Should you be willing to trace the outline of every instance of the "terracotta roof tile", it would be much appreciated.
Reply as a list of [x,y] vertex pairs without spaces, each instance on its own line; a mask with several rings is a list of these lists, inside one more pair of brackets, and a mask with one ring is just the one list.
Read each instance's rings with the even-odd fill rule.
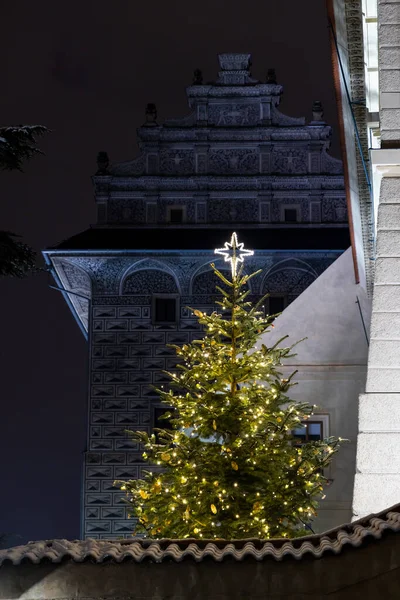
[[223,540],[172,540],[168,539],[156,540],[149,540],[134,538],[130,540],[112,541],[91,539],[80,541],[59,540],[31,542],[27,544],[0,551],[0,565],[7,563],[18,565],[25,561],[37,564],[45,560],[55,563],[67,559],[77,562],[91,561],[97,563],[108,561],[119,563],[125,560],[140,562],[147,560],[158,563],[165,561],[180,562],[186,558],[199,562],[207,557],[219,563],[229,557],[239,562],[249,557],[259,561],[269,558],[279,561],[287,557],[299,560],[308,556],[319,559],[327,551],[338,555],[346,545],[355,548],[363,546],[367,539],[379,540],[387,532],[400,533],[400,504],[378,514],[366,517],[357,521],[320,534],[290,540],[278,539],[265,541],[252,539],[227,542]]

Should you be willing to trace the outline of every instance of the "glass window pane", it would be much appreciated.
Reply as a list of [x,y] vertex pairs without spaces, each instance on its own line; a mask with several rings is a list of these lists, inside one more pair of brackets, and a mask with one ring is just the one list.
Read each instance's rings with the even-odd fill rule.
[[321,440],[323,437],[322,427],[322,423],[320,422],[312,422],[308,424],[308,439],[312,441]]
[[306,441],[307,433],[306,427],[300,427],[293,430],[293,434],[297,441],[304,442]]
[[300,427],[293,430],[294,435],[305,436],[306,434],[306,427],[304,426],[305,427]]
[[182,223],[183,221],[183,209],[178,208],[176,209],[171,209],[170,212],[170,222],[173,223]]
[[322,426],[321,428],[321,423],[317,423],[313,422],[308,424],[308,430],[310,435],[322,435],[322,430],[321,432]]
[[288,209],[284,209],[284,218],[285,222],[297,222],[297,210],[294,208],[286,208]]
[[279,313],[283,311],[285,307],[285,300],[284,296],[272,296],[268,298],[269,304],[269,314],[272,315]]
[[308,421],[301,424],[303,425],[291,431],[295,439],[295,443],[300,444],[315,441],[322,440],[324,436],[324,425],[323,421]]
[[176,298],[155,298],[155,323],[176,322]]

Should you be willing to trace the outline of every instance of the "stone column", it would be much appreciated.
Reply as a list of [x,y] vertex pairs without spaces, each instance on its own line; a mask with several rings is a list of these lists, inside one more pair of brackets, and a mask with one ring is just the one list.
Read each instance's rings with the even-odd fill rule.
[[382,148],[400,148],[400,142],[400,0],[378,0],[378,8],[379,80],[380,94],[379,111]]
[[[375,202],[378,206],[376,225],[376,265],[372,309],[370,345],[368,363],[366,393],[360,396],[359,409],[359,429],[357,453],[357,464],[353,502],[353,513],[355,518],[385,509],[400,501],[400,1],[378,0],[378,28],[380,100],[381,149],[371,151],[371,159]],[[379,201],[376,193],[379,188]],[[381,177],[380,190],[378,182]]]
[[[377,246],[375,280],[373,298],[366,392],[360,396],[359,407],[359,432],[357,446],[357,463],[353,503],[353,514],[356,518],[388,508],[400,501],[400,169],[397,177],[383,176],[381,184],[377,223]],[[387,170],[386,175],[395,172],[396,167]]]

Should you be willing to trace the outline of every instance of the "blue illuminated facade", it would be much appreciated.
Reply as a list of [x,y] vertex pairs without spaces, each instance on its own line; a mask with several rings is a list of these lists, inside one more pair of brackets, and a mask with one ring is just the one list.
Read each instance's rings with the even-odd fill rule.
[[140,477],[144,466],[138,447],[128,439],[125,429],[152,430],[161,406],[153,388],[168,381],[162,370],[175,368],[175,353],[165,345],[186,343],[202,334],[187,306],[209,310],[215,305],[215,285],[209,265],[212,260],[224,269],[223,259],[217,260],[212,251],[229,239],[233,230],[255,255],[246,262],[249,272],[261,268],[263,272],[251,281],[251,295],[255,299],[268,291],[271,295],[265,310],[280,311],[298,296],[350,245],[341,161],[328,155],[331,129],[324,121],[320,103],[314,103],[311,122],[283,115],[278,109],[283,88],[276,83],[274,72],[269,70],[265,84],[253,79],[249,71],[250,56],[246,54],[219,55],[220,73],[214,84],[204,84],[199,70],[187,92],[191,112],[187,117],[158,124],[156,107],[148,104],[145,123],[138,131],[140,155],[129,162],[110,164],[106,153],[99,153],[97,174],[93,177],[98,214],[97,225],[44,252],[55,278],[88,340],[90,372],[88,410],[88,434],[84,470],[82,521],[82,537],[114,539],[130,535],[133,523],[127,520],[121,492],[113,486],[113,480]]

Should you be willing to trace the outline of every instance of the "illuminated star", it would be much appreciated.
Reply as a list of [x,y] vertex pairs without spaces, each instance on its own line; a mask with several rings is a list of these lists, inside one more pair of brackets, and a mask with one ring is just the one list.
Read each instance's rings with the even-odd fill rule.
[[251,250],[244,249],[244,243],[238,243],[237,234],[234,232],[231,237],[230,243],[225,241],[224,248],[215,249],[215,254],[219,254],[224,256],[224,260],[231,263],[232,277],[235,278],[237,274],[237,264],[244,261],[244,257],[251,256],[255,253]]

